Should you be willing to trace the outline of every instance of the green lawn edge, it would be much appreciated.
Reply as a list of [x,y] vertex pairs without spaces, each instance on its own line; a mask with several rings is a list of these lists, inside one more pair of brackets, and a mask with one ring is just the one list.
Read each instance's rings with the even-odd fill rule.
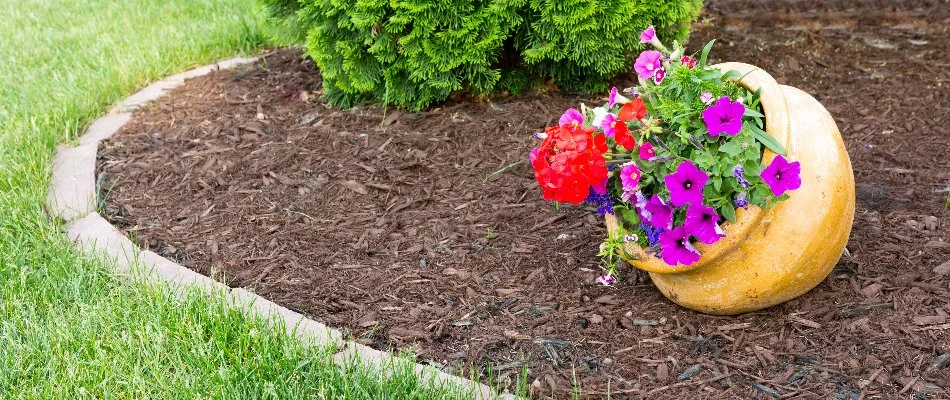
[[268,45],[253,0],[173,1],[124,0],[108,1],[0,0],[3,13],[0,28],[0,397],[32,399],[64,398],[147,399],[217,398],[450,399],[470,397],[458,388],[434,388],[414,375],[408,357],[383,375],[356,363],[340,369],[333,364],[334,348],[309,348],[287,335],[284,329],[230,307],[222,296],[209,296],[191,291],[180,297],[166,285],[132,284],[109,273],[110,266],[74,251],[62,232],[63,224],[51,222],[43,208],[55,146],[72,142],[88,123],[104,113],[108,106],[153,81],[177,72],[239,54],[253,54]]

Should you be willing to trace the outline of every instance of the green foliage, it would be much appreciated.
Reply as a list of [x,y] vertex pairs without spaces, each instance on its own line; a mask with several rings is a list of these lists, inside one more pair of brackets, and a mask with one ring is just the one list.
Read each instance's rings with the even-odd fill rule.
[[[627,122],[631,132],[638,143],[650,142],[654,144],[656,157],[647,162],[638,159],[637,150],[630,154],[618,147],[608,163],[615,164],[635,162],[642,173],[638,188],[648,198],[655,194],[667,200],[671,195],[663,178],[675,172],[678,166],[689,160],[710,177],[703,191],[704,204],[715,209],[724,220],[736,222],[736,210],[734,202],[740,195],[746,197],[749,204],[765,209],[789,198],[788,193],[776,198],[759,175],[764,167],[761,161],[766,147],[779,154],[785,154],[785,149],[765,131],[765,119],[760,102],[760,93],[750,91],[736,82],[743,77],[736,71],[722,71],[706,66],[706,57],[712,46],[710,41],[698,55],[698,62],[694,69],[675,61],[666,66],[667,75],[661,84],[655,84],[651,79],[636,88],[650,115],[643,120]],[[703,92],[708,92],[713,100],[724,96],[743,102],[745,108],[741,130],[735,135],[710,136],[701,113],[710,106],[702,101]],[[638,225],[642,222],[630,202],[619,201],[624,191],[619,179],[611,179],[608,187],[614,200],[614,213],[626,231],[638,236],[640,244],[646,248],[645,233]],[[685,218],[685,207],[675,209],[673,226],[681,225]],[[750,184],[744,188],[735,175],[736,167],[742,167],[744,177]],[[585,119],[592,120],[595,115],[595,109],[589,109]],[[682,47],[675,45],[674,53],[682,54]],[[614,114],[619,106],[605,110]],[[612,148],[615,142],[608,138]],[[608,270],[613,270],[608,261]]]
[[595,91],[605,89],[609,79],[630,68],[629,54],[640,51],[639,32],[649,25],[654,24],[662,40],[685,40],[691,22],[701,10],[701,0],[657,1],[621,0],[397,0],[260,0],[276,22],[278,36],[286,42],[303,44],[320,68],[324,81],[324,97],[332,104],[347,107],[368,99],[416,110],[446,99],[452,91],[465,90],[477,95],[502,90],[517,92],[546,79],[565,89]]
[[609,79],[630,69],[631,63],[628,57],[644,49],[640,43],[640,31],[653,24],[660,39],[668,43],[685,40],[689,31],[689,23],[697,17],[702,6],[702,0],[655,1],[607,0],[533,0],[523,16],[529,26],[516,36],[517,49],[524,56],[525,66],[533,75],[550,78],[562,89],[596,92],[605,90]]

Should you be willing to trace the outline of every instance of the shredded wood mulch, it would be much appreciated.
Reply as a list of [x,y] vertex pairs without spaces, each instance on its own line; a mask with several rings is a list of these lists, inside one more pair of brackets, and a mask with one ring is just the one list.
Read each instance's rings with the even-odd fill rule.
[[849,149],[857,181],[857,214],[847,254],[824,283],[800,298],[766,310],[733,317],[709,316],[683,309],[664,299],[644,274],[628,269],[616,289],[594,284],[599,265],[595,253],[605,231],[602,220],[586,207],[553,207],[542,199],[525,158],[536,142],[530,135],[555,121],[563,108],[597,100],[552,91],[481,99],[458,97],[443,106],[414,114],[368,106],[342,111],[320,103],[320,75],[313,63],[294,50],[277,50],[255,65],[194,79],[137,115],[101,152],[98,166],[108,217],[145,247],[234,286],[251,288],[271,300],[348,331],[355,339],[379,348],[415,348],[422,358],[463,372],[493,370],[494,382],[511,382],[526,368],[535,396],[566,397],[576,385],[585,397],[642,398],[949,398],[950,382],[950,215],[946,203],[950,186],[950,116],[948,14],[942,2],[844,2],[840,8],[801,0],[756,11],[737,1],[711,1],[689,44],[694,49],[716,36],[715,58],[751,62],[772,73],[777,80],[812,93],[834,114]]

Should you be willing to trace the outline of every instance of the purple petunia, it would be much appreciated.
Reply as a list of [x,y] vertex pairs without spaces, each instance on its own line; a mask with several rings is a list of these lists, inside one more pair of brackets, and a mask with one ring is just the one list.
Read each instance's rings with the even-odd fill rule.
[[673,221],[673,208],[665,202],[657,195],[653,195],[649,202],[645,204],[644,209],[648,215],[648,221],[653,226],[660,229],[670,229]]
[[616,102],[618,94],[618,90],[616,87],[612,87],[610,91],[609,97],[608,100],[608,108],[612,108]]
[[652,78],[655,74],[657,70],[662,68],[661,60],[662,58],[662,53],[658,51],[648,50],[641,53],[639,57],[635,60],[634,68],[640,77],[647,79]]
[[735,197],[737,198],[733,201],[733,205],[737,208],[741,208],[748,209],[749,203],[747,195],[745,192],[741,192]]
[[775,197],[783,195],[786,191],[798,189],[801,185],[801,176],[800,178],[801,164],[797,161],[789,163],[785,157],[779,155],[761,172],[760,176],[770,188]]
[[744,177],[744,168],[741,166],[736,166],[733,171],[734,176],[743,188],[747,188],[750,186],[750,182]]
[[660,235],[660,241],[662,248],[662,258],[664,262],[670,265],[682,264],[687,266],[692,264],[700,259],[700,255],[698,251],[689,241],[689,235],[683,226],[679,226]]
[[702,191],[708,180],[708,175],[704,172],[700,170],[690,161],[685,161],[679,165],[674,173],[666,176],[664,179],[667,187],[670,192],[670,202],[675,206],[679,207],[688,203],[693,204],[701,204],[703,200],[703,196]]
[[733,136],[737,134],[741,131],[742,123],[742,118],[746,109],[743,104],[739,102],[733,102],[727,97],[722,97],[712,106],[703,111],[702,115],[707,129],[711,136],[717,136],[722,133],[725,133]]
[[570,108],[563,113],[559,120],[559,126],[569,125],[573,124],[577,126],[583,125],[584,121],[584,116],[577,110],[573,108]]
[[726,235],[718,224],[719,216],[713,208],[700,204],[691,204],[687,209],[684,224],[686,231],[689,235],[694,236],[703,243],[708,244],[714,243]]
[[[635,207],[642,221],[649,221],[651,217],[651,213],[645,209],[648,202],[648,200],[640,190],[639,190],[634,193],[636,199],[635,203]],[[627,197],[623,200],[628,202],[629,198],[628,193],[626,191],[622,197]]]

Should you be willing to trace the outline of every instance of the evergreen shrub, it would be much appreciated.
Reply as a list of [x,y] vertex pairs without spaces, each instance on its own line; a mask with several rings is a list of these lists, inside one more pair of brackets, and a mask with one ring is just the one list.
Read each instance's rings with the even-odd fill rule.
[[516,92],[546,79],[564,90],[597,91],[605,89],[609,79],[631,68],[630,56],[642,50],[639,34],[647,25],[655,25],[659,38],[668,42],[686,40],[691,23],[701,10],[703,0],[290,0],[259,0],[276,22],[282,40],[305,45],[307,54],[315,60],[322,73],[325,99],[333,105],[348,107],[368,99],[413,110],[419,110],[447,98],[452,91],[465,90],[477,95],[506,90]]

